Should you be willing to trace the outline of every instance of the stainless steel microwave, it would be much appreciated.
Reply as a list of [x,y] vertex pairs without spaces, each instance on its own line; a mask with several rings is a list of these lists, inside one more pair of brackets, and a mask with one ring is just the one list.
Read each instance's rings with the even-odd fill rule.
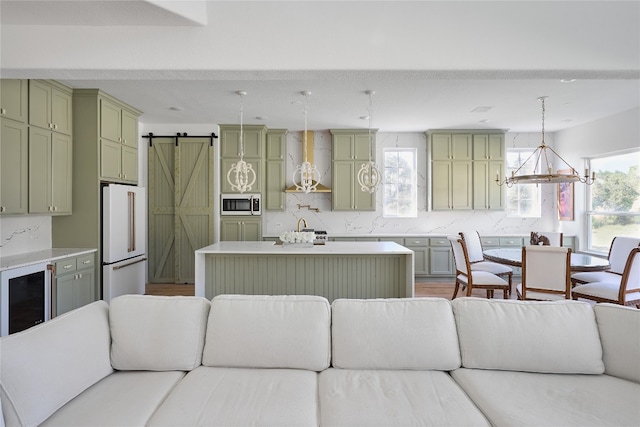
[[261,201],[260,194],[221,194],[221,215],[261,215]]

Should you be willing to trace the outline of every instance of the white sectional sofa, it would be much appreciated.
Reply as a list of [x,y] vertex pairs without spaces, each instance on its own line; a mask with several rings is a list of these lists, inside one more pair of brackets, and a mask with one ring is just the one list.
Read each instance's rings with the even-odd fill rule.
[[325,298],[313,296],[253,296],[221,295],[210,301],[196,297],[121,296],[112,300],[110,306],[100,301],[65,314],[29,330],[0,339],[0,425],[15,426],[261,426],[554,425],[638,425],[640,421],[640,310],[605,304],[594,306],[578,301],[532,302],[462,298],[451,301],[433,298],[353,300],[341,299],[329,304]]

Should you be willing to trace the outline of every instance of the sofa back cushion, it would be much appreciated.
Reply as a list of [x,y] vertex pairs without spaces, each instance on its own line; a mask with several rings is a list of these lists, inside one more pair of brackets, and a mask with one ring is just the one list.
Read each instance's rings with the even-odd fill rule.
[[211,302],[203,297],[123,295],[110,300],[110,323],[112,340],[111,359],[113,367],[119,370],[138,370],[161,371],[179,370],[188,371],[201,365],[206,324]]
[[8,426],[30,426],[40,424],[66,403],[88,388],[113,372],[109,358],[110,339],[108,317],[108,305],[103,301],[98,301],[62,315],[44,323],[19,333],[0,338],[0,393],[5,421]]
[[206,340],[203,357],[203,365],[209,366],[226,367],[287,368],[320,371],[326,369],[330,363],[330,328],[331,320],[330,305],[325,298],[317,296],[261,296],[239,295],[218,295],[212,300],[207,329]]
[[463,367],[469,368],[555,373],[600,374],[604,372],[600,339],[593,309],[588,303],[573,301],[540,302],[507,300],[489,300],[474,298],[461,298],[453,301],[453,308],[457,324]]
[[332,365],[337,368],[354,369],[452,370],[460,367],[461,361],[455,322],[450,301],[437,298],[415,298],[411,299],[336,299],[332,304]]
[[603,358],[606,374],[640,383],[640,310],[613,304],[597,304],[594,309],[603,349]]

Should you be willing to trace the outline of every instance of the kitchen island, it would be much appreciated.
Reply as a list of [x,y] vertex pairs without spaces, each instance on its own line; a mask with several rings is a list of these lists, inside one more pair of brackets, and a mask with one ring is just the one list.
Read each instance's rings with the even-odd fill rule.
[[338,298],[401,298],[414,296],[414,276],[413,251],[393,242],[328,242],[323,245],[283,245],[272,242],[255,241],[247,242],[225,241],[202,248],[195,252],[195,295],[210,299],[219,294],[286,295],[317,295],[326,297],[330,302]]

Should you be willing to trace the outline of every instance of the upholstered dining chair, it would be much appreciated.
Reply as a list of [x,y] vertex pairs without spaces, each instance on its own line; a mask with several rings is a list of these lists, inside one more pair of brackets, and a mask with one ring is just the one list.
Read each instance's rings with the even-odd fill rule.
[[470,265],[472,271],[485,271],[507,279],[509,286],[509,296],[512,292],[512,281],[513,271],[511,267],[484,259],[482,243],[478,231],[474,231],[472,232],[459,232],[459,234],[464,241],[466,247]]
[[640,308],[640,247],[636,247],[631,250],[626,261],[623,273],[619,282],[605,281],[588,283],[579,285],[572,289],[572,299],[583,298],[598,302],[605,302],[623,305],[631,305]]
[[633,249],[640,246],[640,238],[624,236],[617,236],[613,238],[607,257],[611,268],[607,271],[581,272],[573,273],[571,277],[572,285],[575,286],[582,284],[594,282],[610,282],[620,284],[620,283],[629,254]]
[[485,289],[487,298],[493,298],[494,290],[502,290],[504,299],[508,299],[509,283],[500,277],[487,271],[476,270],[472,270],[470,264],[466,245],[464,240],[458,236],[447,236],[452,248],[456,270],[456,276],[454,292],[452,299],[456,297],[461,284],[463,291],[466,287],[466,296],[471,296],[473,288]]
[[532,245],[522,247],[522,282],[516,286],[518,299],[525,300],[555,300],[571,298],[570,265],[571,248],[563,247]]
[[559,232],[545,232],[547,231],[540,232],[532,231],[530,234],[530,245],[535,245],[562,246],[563,244],[563,233]]

